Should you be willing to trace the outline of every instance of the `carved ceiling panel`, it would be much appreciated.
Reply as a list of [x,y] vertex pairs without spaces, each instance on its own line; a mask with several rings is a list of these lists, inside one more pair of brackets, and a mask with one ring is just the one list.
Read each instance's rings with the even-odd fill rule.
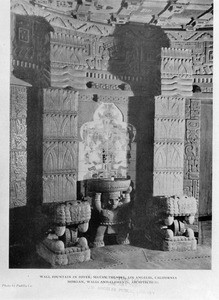
[[[12,7],[15,13],[42,15],[46,17],[49,22],[55,22],[61,26],[67,27],[72,26],[76,29],[79,29],[85,26],[84,23],[89,22],[96,22],[107,25],[122,24],[129,22],[154,24],[166,28],[183,28],[189,30],[195,30],[201,28],[213,27],[213,0],[152,0],[79,0],[20,0],[22,1],[12,0]],[[60,12],[64,17],[60,17]]]

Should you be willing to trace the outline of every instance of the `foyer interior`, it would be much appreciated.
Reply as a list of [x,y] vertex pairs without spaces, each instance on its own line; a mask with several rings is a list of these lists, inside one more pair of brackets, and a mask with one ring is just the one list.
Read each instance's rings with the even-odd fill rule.
[[[11,0],[11,97],[10,126],[11,130],[10,159],[10,225],[9,268],[128,269],[211,269],[212,174],[213,32],[213,4],[211,0],[160,0],[152,1],[134,0],[83,1]],[[89,180],[104,177],[106,169],[111,177],[131,177],[132,227],[130,234],[130,245],[118,245],[115,234],[105,235],[105,247],[91,248],[90,260],[67,265],[52,266],[36,253],[36,245],[40,241],[45,219],[43,215],[36,214],[44,206],[79,200],[91,203],[91,226],[94,210],[93,195],[89,189]],[[197,249],[190,251],[162,251],[153,241],[156,237],[155,226],[148,210],[148,198],[164,196],[170,197],[179,193],[198,200],[194,223],[190,227],[197,242]],[[106,119],[112,121],[114,128],[106,147],[98,144],[103,135],[101,127]],[[184,103],[179,110],[161,110],[159,104],[167,99]],[[84,235],[91,246],[93,233],[89,229]],[[181,223],[183,215],[178,213],[177,220]],[[169,128],[164,135],[163,127]]]

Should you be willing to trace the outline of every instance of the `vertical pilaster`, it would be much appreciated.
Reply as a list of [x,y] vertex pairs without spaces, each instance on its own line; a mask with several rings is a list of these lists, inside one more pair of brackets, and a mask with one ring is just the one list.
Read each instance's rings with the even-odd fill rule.
[[199,175],[200,167],[200,130],[201,104],[201,100],[195,99],[186,99],[186,126],[185,143],[184,166],[184,193],[188,196],[192,196],[199,200],[199,181],[200,173]]
[[159,96],[155,98],[155,120],[154,143],[154,172],[153,195],[156,196],[166,195],[164,196],[177,195],[181,195],[183,188],[183,173],[184,151],[185,120],[185,99],[176,97],[167,97]]
[[25,206],[27,202],[27,125],[26,121],[27,117],[27,86],[31,86],[29,84],[12,76],[11,80],[10,93],[10,99],[11,103],[10,108],[10,150],[11,148],[10,157],[10,208]]
[[54,88],[47,89],[44,89],[43,100],[43,203],[54,202],[61,202],[73,200],[76,200],[77,163],[78,155],[77,129],[78,93],[72,90],[66,90]]

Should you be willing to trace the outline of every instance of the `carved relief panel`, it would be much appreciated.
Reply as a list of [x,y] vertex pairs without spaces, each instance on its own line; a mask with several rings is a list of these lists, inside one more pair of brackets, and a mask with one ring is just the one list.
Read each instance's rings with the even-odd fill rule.
[[49,85],[49,78],[48,74],[50,66],[49,58],[50,48],[50,30],[52,30],[51,26],[47,23],[45,19],[37,16],[25,16],[12,14],[11,19],[12,24],[11,29],[12,50],[14,73],[18,78],[22,78],[28,82],[37,86],[42,86],[44,87]]
[[162,57],[161,66],[161,91],[162,95],[167,96],[174,96],[179,95],[185,97],[192,96],[193,75],[192,62],[192,58],[191,51],[187,49],[162,48],[162,54],[161,52]]
[[51,89],[44,89],[43,134],[43,202],[59,202],[71,200],[76,200],[77,162],[77,154],[78,150],[77,135],[77,121],[78,99],[78,93],[71,90]]
[[185,143],[184,166],[184,192],[186,195],[196,197],[194,198],[199,199],[199,181],[200,173],[199,175],[200,167],[200,139],[201,105],[201,100],[193,99],[186,99],[186,126]]
[[186,31],[174,31],[168,30],[166,32],[169,39],[172,47],[187,49],[191,50],[193,63],[193,69],[194,83],[193,83],[196,88],[193,92],[212,93],[213,91],[212,81],[213,71],[213,34],[212,30],[204,31],[206,30],[200,31],[192,31],[194,32]]
[[27,139],[26,128],[27,106],[27,94],[26,87],[22,86],[15,85],[11,85],[11,98],[10,125],[10,129],[11,133],[10,138],[10,194],[10,208],[26,205],[27,199],[26,181],[27,175]]
[[135,128],[130,124],[123,122],[123,117],[121,111],[112,103],[101,103],[94,114],[92,122],[88,122],[82,125],[80,132],[82,141],[79,144],[79,180],[91,178],[106,177],[114,176],[117,177],[126,177],[127,173],[131,150],[131,145],[135,137]]
[[155,113],[154,156],[154,179],[153,194],[154,196],[163,195],[172,195],[177,194],[181,195],[183,190],[183,173],[184,151],[185,120],[185,99],[177,97],[169,97],[159,96],[155,98]]

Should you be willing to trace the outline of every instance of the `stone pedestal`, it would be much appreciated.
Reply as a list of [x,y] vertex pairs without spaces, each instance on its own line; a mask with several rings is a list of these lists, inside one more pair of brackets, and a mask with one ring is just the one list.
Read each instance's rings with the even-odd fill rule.
[[158,197],[153,197],[147,201],[146,209],[147,213],[146,237],[158,248],[167,251],[177,251],[196,250],[197,244],[194,234],[193,229],[192,231],[191,226],[194,222],[197,211],[197,205],[195,197],[189,197],[185,196],[179,197],[175,196],[171,197],[167,197],[157,196]]
[[[197,212],[197,200],[193,197],[183,196],[185,164],[185,133],[187,142],[189,133],[187,129],[188,123],[185,123],[185,116],[187,97],[192,97],[192,85],[193,81],[192,58],[191,51],[187,50],[170,48],[163,48],[161,52],[161,95],[155,98],[154,144],[154,165],[153,188],[153,197],[147,200],[146,209],[147,220],[146,223],[146,236],[157,248],[168,251],[175,250],[180,251],[191,250],[195,250],[197,246],[197,242],[194,236],[194,231],[185,224],[193,225],[195,219],[195,215]],[[196,122],[189,122],[196,127]]]
[[90,250],[88,246],[87,239],[81,235],[87,231],[91,213],[89,202],[74,201],[53,205],[43,206],[36,221],[37,227],[41,219],[43,223],[39,236],[40,241],[37,246],[37,253],[49,263],[54,266],[58,265],[59,266],[72,264],[74,263],[86,261],[90,259]]
[[127,179],[116,179],[112,181],[109,179],[97,179],[95,180],[91,180],[90,186],[90,190],[95,192],[94,205],[94,209],[99,215],[98,219],[99,219],[93,243],[93,247],[100,247],[104,246],[104,237],[105,233],[113,233],[117,234],[117,244],[130,244],[129,236],[131,221],[131,212],[130,193],[132,189],[130,185],[131,180]]

